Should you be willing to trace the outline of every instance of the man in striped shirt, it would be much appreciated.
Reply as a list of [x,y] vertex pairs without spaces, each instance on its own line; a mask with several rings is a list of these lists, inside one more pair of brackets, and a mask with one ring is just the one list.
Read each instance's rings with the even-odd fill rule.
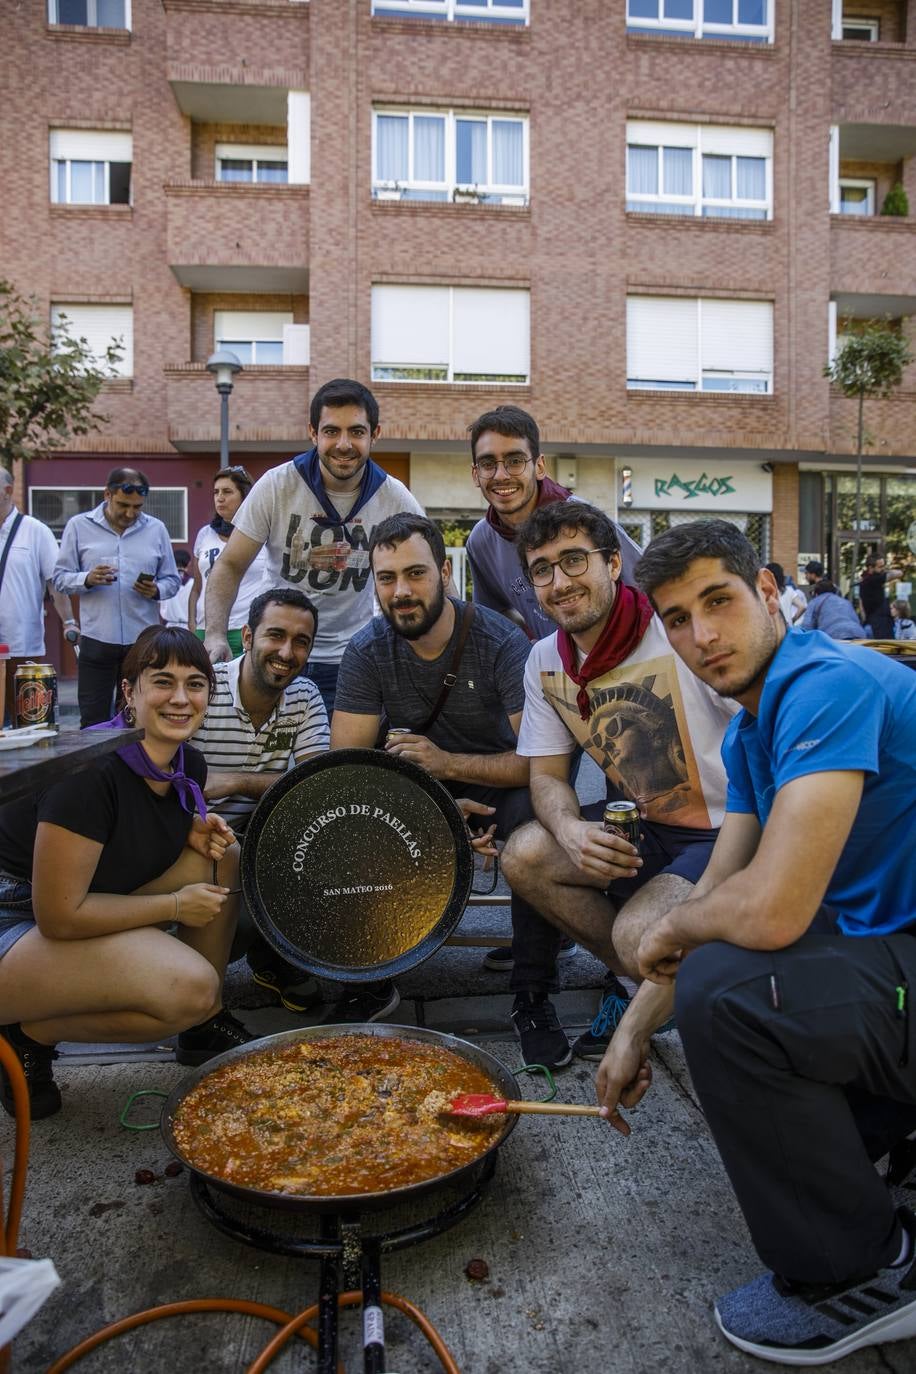
[[[243,656],[214,665],[217,685],[202,725],[192,742],[205,756],[209,770],[204,794],[211,806],[240,836],[260,798],[289,768],[329,748],[328,719],[318,686],[310,679],[299,676],[307,662],[317,629],[317,612],[311,601],[296,588],[277,588],[255,597],[242,633]],[[289,1010],[303,1010],[320,996],[316,983],[285,964],[257,937],[245,954],[257,982],[277,992]]]

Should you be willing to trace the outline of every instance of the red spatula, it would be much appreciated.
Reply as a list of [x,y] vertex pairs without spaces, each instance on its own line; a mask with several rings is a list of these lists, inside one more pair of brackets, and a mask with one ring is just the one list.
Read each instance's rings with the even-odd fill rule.
[[447,1102],[440,1110],[444,1114],[471,1117],[479,1117],[495,1113],[536,1114],[586,1116],[598,1117],[601,1109],[597,1106],[587,1106],[567,1103],[514,1100],[502,1100],[490,1094],[461,1094]]

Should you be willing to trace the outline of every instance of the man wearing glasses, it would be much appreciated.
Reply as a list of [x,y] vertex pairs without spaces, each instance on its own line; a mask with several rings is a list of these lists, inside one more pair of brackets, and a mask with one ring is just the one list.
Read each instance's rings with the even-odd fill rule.
[[[517,751],[531,760],[531,800],[537,820],[513,833],[503,854],[504,872],[514,892],[531,903],[556,930],[579,941],[617,973],[636,974],[639,937],[652,922],[690,894],[708,862],[724,810],[726,781],[720,757],[721,738],[735,709],[686,669],[672,650],[647,597],[623,581],[616,529],[606,515],[592,506],[578,502],[540,507],[518,532],[517,547],[522,566],[542,609],[559,628],[533,646],[525,671],[525,704]],[[570,758],[578,746],[587,751],[606,775],[608,800],[622,798],[638,803],[642,816],[640,849],[602,826],[604,802],[582,807],[568,779]],[[613,983],[592,1026],[572,1047],[578,1057],[600,1060],[627,1005]],[[625,909],[628,914],[620,929],[628,938],[615,938],[615,919]]]
[[51,579],[58,592],[81,597],[78,697],[81,729],[110,719],[125,655],[143,629],[160,621],[159,602],[174,596],[181,584],[167,529],[162,521],[143,512],[144,501],[149,492],[149,481],[143,473],[131,468],[117,468],[108,475],[102,501],[94,510],[71,517],[64,529],[59,557]]

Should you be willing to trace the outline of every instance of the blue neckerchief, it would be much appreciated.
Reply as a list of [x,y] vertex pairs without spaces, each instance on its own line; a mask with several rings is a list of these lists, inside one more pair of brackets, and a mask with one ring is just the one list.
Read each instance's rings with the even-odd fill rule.
[[352,521],[386,480],[388,474],[370,459],[365,465],[355,503],[346,517],[341,516],[331,500],[321,479],[317,447],[293,459],[294,466],[325,512],[324,516],[311,516],[313,522],[321,529],[342,526],[347,522]]

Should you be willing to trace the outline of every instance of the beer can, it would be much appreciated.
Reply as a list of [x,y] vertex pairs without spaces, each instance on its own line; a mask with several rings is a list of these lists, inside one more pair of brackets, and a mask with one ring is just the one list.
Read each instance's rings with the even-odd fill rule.
[[406,736],[413,733],[412,729],[405,727],[393,727],[388,730],[386,736],[386,746],[399,742],[400,737]]
[[637,850],[639,849],[641,820],[638,807],[635,803],[624,800],[617,800],[606,803],[603,815],[603,826],[605,831],[619,836],[633,845]]
[[13,713],[15,728],[42,725],[58,730],[58,692],[56,671],[53,665],[28,661],[21,664],[16,671],[14,681]]

